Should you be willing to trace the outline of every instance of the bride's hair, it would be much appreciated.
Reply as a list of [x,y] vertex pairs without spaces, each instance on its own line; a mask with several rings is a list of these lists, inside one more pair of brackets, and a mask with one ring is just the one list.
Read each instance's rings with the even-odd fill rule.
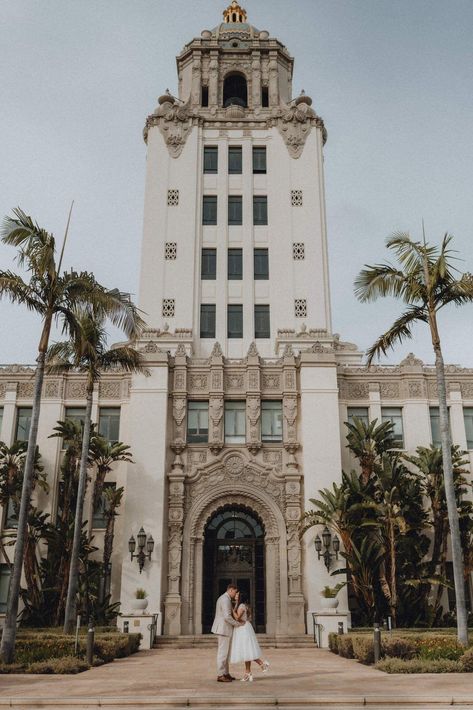
[[239,604],[243,604],[246,606],[248,619],[251,620],[252,616],[252,611],[251,607],[249,603],[249,596],[245,593],[240,591],[240,595]]

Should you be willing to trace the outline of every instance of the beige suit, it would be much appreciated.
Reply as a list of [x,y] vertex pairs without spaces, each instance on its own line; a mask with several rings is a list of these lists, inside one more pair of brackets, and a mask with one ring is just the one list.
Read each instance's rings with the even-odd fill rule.
[[232,613],[232,606],[231,599],[227,592],[217,599],[215,617],[211,631],[214,634],[218,636],[217,665],[217,672],[218,676],[223,676],[229,674],[229,669],[228,660],[230,652],[233,628],[239,626],[239,622],[234,619]]

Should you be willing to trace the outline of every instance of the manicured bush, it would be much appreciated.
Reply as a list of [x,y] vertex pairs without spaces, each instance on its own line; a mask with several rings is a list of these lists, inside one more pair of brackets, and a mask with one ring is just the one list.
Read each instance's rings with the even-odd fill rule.
[[473,647],[469,647],[463,654],[460,658],[460,662],[465,672],[473,672]]
[[389,657],[404,659],[411,659],[416,655],[417,647],[415,640],[409,638],[405,638],[397,636],[383,635],[382,638],[382,655]]
[[27,673],[36,674],[74,674],[82,672],[89,669],[89,666],[85,660],[71,656],[64,656],[66,657],[55,658],[48,660],[31,663],[26,670]]
[[355,658],[359,660],[362,664],[369,665],[374,663],[374,645],[373,638],[369,636],[362,636],[364,635],[357,636],[353,635],[353,653]]
[[25,670],[25,665],[20,663],[16,663],[8,664],[0,663],[0,674],[8,674],[23,673]]
[[378,662],[375,666],[376,669],[391,674],[408,673],[454,673],[463,672],[464,669],[460,661],[444,659],[439,659],[433,660],[417,658],[406,660],[398,658],[388,658]]
[[431,660],[441,660],[443,659],[456,661],[460,659],[464,652],[464,648],[458,642],[454,636],[447,636],[443,634],[432,635],[419,637],[417,641],[418,654],[420,658]]
[[338,640],[340,635],[334,632],[330,632],[328,636],[328,642],[329,650],[333,652],[334,653],[338,654]]
[[353,651],[353,643],[351,635],[345,634],[339,636],[337,644],[338,646],[338,653],[341,657],[348,658],[354,658]]

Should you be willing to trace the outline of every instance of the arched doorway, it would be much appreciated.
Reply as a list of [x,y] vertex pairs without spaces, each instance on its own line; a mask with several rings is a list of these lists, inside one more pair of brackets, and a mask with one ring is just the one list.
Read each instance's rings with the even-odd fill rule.
[[248,105],[248,96],[247,83],[245,78],[242,74],[236,73],[230,73],[225,77],[223,89],[223,104],[224,108],[235,104],[246,108]]
[[229,506],[217,511],[207,523],[204,535],[203,560],[203,582],[202,627],[204,633],[209,633],[213,622],[216,599],[226,591],[228,584],[233,583],[248,596],[253,612],[253,623],[257,632],[264,633],[266,627],[265,592],[264,527],[257,515],[252,511],[243,507]]

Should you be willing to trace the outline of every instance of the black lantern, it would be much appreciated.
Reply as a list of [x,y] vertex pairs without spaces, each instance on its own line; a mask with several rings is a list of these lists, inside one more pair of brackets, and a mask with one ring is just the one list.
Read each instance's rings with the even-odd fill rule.
[[139,567],[140,574],[144,567],[145,559],[151,560],[151,555],[154,548],[154,541],[152,536],[146,534],[143,527],[141,527],[137,535],[138,551],[135,555],[136,544],[137,544],[133,535],[129,538],[128,546],[132,561],[136,557]]
[[[323,557],[325,565],[328,571],[330,570],[331,562],[332,558],[338,559],[338,553],[340,549],[340,543],[339,539],[336,535],[332,537],[331,533],[327,526],[325,526],[322,532],[322,538],[317,534],[314,540],[314,545],[319,559]],[[333,552],[330,552],[332,548]]]

